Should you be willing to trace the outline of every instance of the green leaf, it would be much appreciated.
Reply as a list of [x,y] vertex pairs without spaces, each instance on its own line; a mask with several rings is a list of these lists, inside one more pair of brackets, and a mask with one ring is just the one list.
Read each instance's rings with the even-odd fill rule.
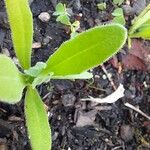
[[72,24],[70,22],[69,16],[68,18],[68,15],[64,14],[66,15],[61,15],[57,17],[56,21],[59,22],[63,23],[62,24],[68,25]]
[[139,38],[148,39],[149,41],[150,37],[150,22],[149,24],[145,24],[140,27],[137,31],[130,35],[130,38]]
[[73,22],[75,23],[70,24],[72,34],[74,31],[75,33],[77,29],[78,30],[80,26],[80,22],[78,21]]
[[34,66],[32,67],[27,70],[24,70],[24,72],[25,74],[30,76],[33,77],[37,77],[44,68],[46,68],[46,63],[40,62],[39,62]]
[[45,75],[51,73],[49,72],[53,72],[55,77],[56,76],[62,76],[75,74],[79,74],[92,68],[103,63],[113,55],[118,52],[120,48],[124,45],[125,41],[126,41],[127,33],[126,29],[122,26],[118,24],[110,24],[112,25],[99,26],[82,33],[78,35],[74,38],[62,44],[58,50],[48,59],[46,69],[43,70],[41,74]]
[[34,79],[32,83],[32,88],[34,89],[37,85],[41,85],[40,84],[49,82],[51,79],[68,79],[72,80],[79,79],[91,79],[93,76],[93,74],[88,72],[83,72],[80,74],[67,75],[63,76],[53,76],[53,73],[51,73],[47,75],[40,75]]
[[52,76],[51,79],[73,79],[71,80],[78,79],[91,79],[93,76],[93,74],[88,72],[83,72],[80,74],[73,75],[59,76]]
[[122,16],[123,15],[123,11],[122,8],[117,8],[113,11],[112,15],[115,16]]
[[129,31],[129,35],[131,36],[136,32],[138,32],[136,31],[140,29],[138,28],[140,28],[145,24],[150,21],[150,3],[142,12],[136,19],[135,17],[135,19],[132,24],[133,24],[130,29]]
[[71,40],[72,39],[76,37],[79,33],[77,32],[72,32],[70,35]]
[[33,24],[32,15],[28,4],[28,0],[5,0],[7,11],[8,16],[10,24],[12,35],[13,42],[15,51],[21,65],[24,69],[28,69],[30,67],[31,59],[32,37],[33,39]]
[[150,20],[150,11],[148,11],[145,15],[134,23],[130,31],[130,34],[134,33],[137,29],[141,27],[144,23]]
[[51,131],[49,126],[48,117],[46,112],[44,108],[44,105],[36,89],[32,89],[32,88],[33,87],[29,86],[28,87],[25,99],[25,111],[26,125],[28,130],[29,138],[30,136],[31,145],[33,150],[50,150],[51,148]]
[[104,2],[100,3],[97,4],[98,9],[103,11],[104,10],[106,9],[106,3]]
[[124,17],[122,16],[117,16],[119,17],[115,17],[113,20],[114,23],[118,23],[122,25],[126,25],[124,24],[126,23]]
[[117,10],[116,8],[112,14],[114,16],[115,16],[113,20],[114,23],[118,23],[122,25],[125,25],[125,22],[126,24],[125,20],[122,8],[117,8]]
[[38,85],[40,85],[40,84],[49,82],[53,75],[53,73],[51,73],[44,75],[40,75],[35,78],[32,83],[32,87],[34,88]]
[[117,5],[121,5],[124,1],[125,0],[113,0],[113,3]]
[[52,14],[57,16],[58,15],[62,15],[66,14],[66,8],[65,4],[59,3],[56,5],[56,9],[54,13]]
[[24,88],[26,85],[24,80],[24,76],[20,73],[15,65],[10,58],[4,55],[0,55],[0,101],[12,104],[20,101],[22,96],[22,92]]

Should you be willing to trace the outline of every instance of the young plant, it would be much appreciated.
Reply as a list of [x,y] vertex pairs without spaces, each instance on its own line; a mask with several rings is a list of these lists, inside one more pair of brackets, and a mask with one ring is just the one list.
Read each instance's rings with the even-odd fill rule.
[[125,1],[123,0],[113,0],[113,3],[116,5],[120,5]]
[[125,25],[126,21],[125,23],[125,20],[122,8],[116,8],[112,14],[114,17],[113,21],[114,23],[118,23],[124,25]]
[[150,39],[150,3],[141,13],[138,17],[133,20],[132,25],[129,31],[129,38],[137,38]]
[[70,16],[68,12],[67,13],[66,5],[61,3],[58,3],[56,7],[56,9],[54,13],[52,14],[58,17],[57,18],[56,21],[59,22],[63,23],[62,24],[70,26],[71,34],[71,38],[75,37],[77,34],[76,30],[79,28],[80,24],[80,22],[78,21],[74,21],[76,22],[71,23],[69,16]]
[[97,4],[97,8],[102,11],[106,9],[106,3],[104,1],[103,3],[99,3]]
[[127,32],[125,28],[118,24],[113,24],[102,26],[98,26],[78,35],[75,38],[63,43],[53,55],[48,59],[46,63],[38,62],[35,66],[31,67],[31,47],[33,35],[33,24],[32,15],[28,4],[28,0],[5,0],[6,7],[10,24],[14,48],[20,64],[22,67],[21,73],[10,58],[0,53],[0,100],[3,102],[13,104],[19,102],[21,99],[23,90],[26,86],[25,95],[25,107],[24,105],[26,123],[28,134],[31,142],[31,146],[33,150],[51,150],[51,132],[46,111],[45,110],[43,103],[37,91],[36,86],[51,79],[84,79],[91,78],[92,74],[86,71],[102,63],[108,59],[113,55],[118,52],[120,48],[124,45],[127,36]]

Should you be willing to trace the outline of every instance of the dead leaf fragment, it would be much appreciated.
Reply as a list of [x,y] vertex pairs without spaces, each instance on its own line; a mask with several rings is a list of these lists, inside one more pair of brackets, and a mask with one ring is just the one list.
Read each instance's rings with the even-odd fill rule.
[[122,61],[124,68],[132,70],[138,70],[147,71],[149,67],[150,61],[150,49],[148,45],[144,43],[146,42],[145,41],[140,39],[132,39],[131,48],[129,51],[129,55],[128,53],[127,56],[124,57]]
[[94,98],[90,96],[88,97],[90,98],[86,98],[80,100],[82,101],[90,101],[98,103],[113,103],[117,101],[119,99],[123,97],[124,97],[124,92],[125,90],[123,85],[121,83],[118,88],[117,88],[115,92],[114,92],[108,96],[104,98]]
[[145,63],[138,57],[134,55],[130,54],[127,55],[127,57],[126,55],[122,61],[123,65],[124,68],[132,70],[139,70],[146,71],[147,69],[147,67]]
[[96,110],[92,110],[87,112],[81,111],[79,110],[77,118],[76,127],[81,127],[89,125],[94,125],[95,124],[94,121],[96,117],[97,111]]

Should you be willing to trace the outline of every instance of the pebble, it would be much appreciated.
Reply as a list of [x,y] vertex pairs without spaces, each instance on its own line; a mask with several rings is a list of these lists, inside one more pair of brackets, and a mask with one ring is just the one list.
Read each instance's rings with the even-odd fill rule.
[[80,10],[81,10],[81,4],[80,0],[75,0],[74,3],[74,5],[75,9]]
[[43,22],[49,22],[50,18],[51,18],[49,13],[45,12],[44,12],[40,13],[41,14],[37,17]]
[[0,143],[0,150],[8,150],[8,148],[6,144],[2,143]]
[[50,41],[52,38],[48,36],[47,36],[43,39],[43,43],[41,44],[46,45],[50,42]]
[[131,6],[127,5],[123,5],[122,7],[124,11],[124,14],[127,16],[134,15],[135,11],[134,10]]
[[54,142],[57,138],[59,134],[58,132],[54,132],[54,136],[53,134],[52,139]]
[[32,44],[32,48],[35,49],[41,48],[41,43],[39,42],[35,42]]
[[77,113],[76,127],[81,127],[95,125],[95,121],[94,123],[96,117],[97,111],[98,110],[92,110],[87,112],[79,110]]
[[75,102],[76,98],[73,94],[65,94],[67,95],[63,95],[62,98],[62,102],[64,106],[68,107],[69,106],[73,106]]
[[126,142],[131,141],[132,140],[134,135],[134,131],[132,127],[129,125],[122,125],[120,129],[120,135],[122,139]]
[[138,15],[143,11],[146,6],[146,0],[136,0],[133,4],[133,8],[136,14]]
[[55,8],[57,4],[57,0],[51,0],[51,2],[54,8]]
[[72,82],[68,80],[55,80],[51,82],[55,85],[56,89],[56,90],[60,91],[67,90],[73,88],[74,88],[73,82]]

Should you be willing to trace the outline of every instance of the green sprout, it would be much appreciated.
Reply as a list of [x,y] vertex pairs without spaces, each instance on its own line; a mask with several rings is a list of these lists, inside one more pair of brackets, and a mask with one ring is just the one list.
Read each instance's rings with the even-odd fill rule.
[[116,5],[120,5],[125,1],[123,0],[113,0],[113,3]]
[[122,8],[117,8],[113,11],[112,15],[114,16],[113,21],[114,23],[118,23],[124,25],[125,25],[126,21],[125,23],[125,20]]
[[22,97],[23,89],[25,93],[25,102],[24,107],[25,117],[27,129],[31,144],[33,150],[51,150],[51,132],[49,123],[46,111],[44,105],[36,87],[44,82],[48,82],[52,79],[88,79],[93,77],[92,73],[89,73],[88,70],[101,64],[111,57],[113,55],[118,52],[121,47],[125,44],[127,33],[126,29],[122,25],[116,24],[111,24],[102,26],[98,26],[94,28],[88,30],[78,35],[74,38],[63,43],[53,55],[49,57],[46,63],[42,62],[38,62],[36,65],[31,67],[31,48],[33,36],[33,21],[32,14],[29,7],[28,0],[5,0],[6,7],[12,35],[13,45],[20,64],[22,68],[20,72],[18,69],[10,58],[0,53],[0,100],[5,103],[14,104],[20,101]]
[[106,3],[104,2],[102,3],[98,3],[97,5],[98,9],[103,11],[104,10],[106,9]]
[[61,3],[58,3],[56,7],[56,9],[54,13],[52,14],[58,17],[57,18],[56,21],[59,22],[63,23],[62,24],[70,26],[71,34],[71,38],[75,37],[78,33],[76,32],[80,25],[80,22],[78,21],[76,21],[72,23],[71,22],[69,17],[70,17],[69,13],[67,12],[66,5]]

